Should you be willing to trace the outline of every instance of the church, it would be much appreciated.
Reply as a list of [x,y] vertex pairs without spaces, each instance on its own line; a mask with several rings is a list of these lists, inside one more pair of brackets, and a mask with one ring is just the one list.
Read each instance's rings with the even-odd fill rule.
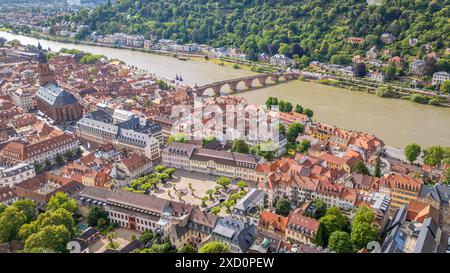
[[56,81],[54,74],[51,70],[46,57],[42,50],[42,47],[39,45],[38,67],[39,81],[40,86],[37,93],[36,102],[37,109],[49,117],[56,123],[61,123],[74,122],[80,119],[83,115],[83,108],[74,95],[60,87]]

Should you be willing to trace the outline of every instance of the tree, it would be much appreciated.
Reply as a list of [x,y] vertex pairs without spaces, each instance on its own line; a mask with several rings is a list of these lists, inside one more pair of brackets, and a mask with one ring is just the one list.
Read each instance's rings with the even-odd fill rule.
[[305,212],[305,216],[319,220],[317,219],[319,219],[326,215],[327,209],[326,204],[322,201],[318,199],[314,199],[311,203],[311,206],[315,208],[314,209],[313,211],[307,211]]
[[370,173],[369,169],[365,166],[364,162],[360,160],[352,166],[352,171],[353,173],[357,173],[365,175],[370,175]]
[[366,247],[369,242],[373,241],[377,241],[378,237],[378,232],[376,228],[371,224],[363,222],[359,223],[353,224],[352,228],[351,237],[353,243],[357,249],[360,249]]
[[64,161],[63,157],[58,153],[57,155],[56,153],[54,160],[57,164],[57,165],[61,166],[59,165],[63,165]]
[[377,158],[376,163],[375,169],[374,176],[380,178],[381,176],[381,162],[380,158]]
[[172,178],[173,174],[177,171],[176,170],[175,168],[168,168],[163,172],[165,173],[170,177],[168,178]]
[[276,105],[278,105],[278,98],[276,97],[270,97],[266,100],[266,104],[265,102],[267,109],[271,109],[271,106]]
[[18,238],[19,229],[26,223],[27,217],[25,213],[16,207],[12,206],[6,208],[0,216],[0,242],[9,242]]
[[444,157],[444,149],[440,146],[431,146],[424,150],[424,163],[428,165],[434,166],[440,164],[442,160]]
[[39,174],[40,173],[43,171],[43,168],[42,164],[38,163],[36,163],[34,164],[35,172]]
[[306,154],[311,146],[311,144],[309,140],[305,139],[303,139],[297,146],[298,153],[299,152],[303,154]]
[[6,210],[7,206],[5,204],[1,203],[0,204],[0,217],[2,213]]
[[350,225],[348,220],[347,217],[342,214],[339,208],[335,207],[332,207],[327,210],[326,215],[332,215],[336,217],[336,221],[339,226],[340,230],[346,231],[350,231]]
[[147,252],[150,253],[169,253],[172,249],[172,245],[169,243],[161,243],[163,244],[154,243],[148,250]]
[[78,157],[78,158],[82,156],[83,152],[81,148],[79,147],[78,147],[75,152],[77,157]]
[[46,169],[50,169],[52,164],[51,160],[47,159],[44,161],[44,164]]
[[198,252],[196,247],[195,247],[190,244],[186,244],[186,245],[180,248],[177,252],[180,253],[196,253]]
[[218,215],[220,213],[221,209],[219,206],[214,206],[216,207],[211,208],[211,213],[215,215]]
[[226,200],[228,201],[225,201],[221,204],[226,207],[226,211],[229,213],[231,213],[231,208],[235,205],[235,201],[231,200]]
[[216,180],[216,183],[223,187],[223,188],[227,188],[231,183],[231,179],[227,177],[222,176],[220,177]]
[[159,173],[161,173],[165,171],[167,167],[163,165],[159,165],[155,167],[155,171]]
[[249,148],[249,147],[245,140],[241,139],[237,139],[233,141],[232,147],[232,151],[235,152],[248,154],[250,149]]
[[292,57],[296,55],[300,58],[301,57],[303,56],[304,52],[301,46],[297,43],[293,43],[292,45],[291,43],[290,56]]
[[349,235],[347,232],[339,231],[335,231],[330,235],[329,239],[328,248],[332,251],[333,251],[337,253],[350,253],[354,252],[353,244]]
[[51,197],[47,205],[47,210],[50,211],[55,211],[60,208],[63,208],[69,212],[73,214],[77,211],[77,204],[75,200],[70,198],[69,198],[67,194],[61,192],[57,192],[54,196]]
[[296,103],[295,112],[298,113],[302,114],[303,112],[303,107],[301,105],[297,104]]
[[387,67],[386,65],[384,72],[387,80],[394,80],[396,76],[396,67],[391,64],[390,63]]
[[351,238],[354,245],[357,249],[365,248],[369,242],[378,240],[378,231],[373,224],[375,220],[375,213],[371,209],[366,206],[360,206],[357,210],[353,219],[352,225]]
[[109,248],[113,249],[117,249],[119,245],[118,244],[115,240],[117,238],[117,234],[114,232],[111,232],[107,233],[106,237],[109,242],[107,246]]
[[214,242],[209,242],[205,244],[199,249],[199,253],[229,253],[230,251],[228,245],[222,242],[218,242],[212,241]]
[[169,179],[169,175],[165,173],[160,173],[157,175],[158,179],[162,182],[160,183],[165,183],[166,179]]
[[443,175],[443,179],[442,183],[446,185],[450,186],[450,167],[448,167],[444,170]]
[[310,118],[312,118],[314,114],[314,113],[311,109],[307,108],[305,109],[304,109],[303,113],[306,115]]
[[65,226],[61,225],[56,226],[52,225],[51,226],[47,226],[38,232],[28,237],[25,242],[25,246],[24,251],[27,252],[32,250],[36,248],[41,248],[48,249],[52,250],[56,252],[62,252],[66,251],[67,244],[71,238],[71,234],[66,228]]
[[64,155],[64,156],[68,162],[72,161],[74,155],[72,151],[71,150],[67,150]]
[[406,146],[404,150],[404,154],[407,160],[412,163],[414,161],[415,161],[420,154],[421,152],[421,146],[415,143],[411,143]]
[[146,230],[140,235],[139,240],[142,241],[146,246],[147,242],[148,244],[152,239],[153,241],[154,235],[150,230]]
[[279,128],[278,126],[279,133],[280,135],[285,136],[286,134],[286,130],[285,126],[281,123],[279,123]]
[[237,182],[236,186],[237,184],[237,186],[240,190],[244,190],[248,185],[248,183],[242,180],[238,181],[240,182]]
[[450,94],[450,80],[447,80],[443,82],[440,87],[440,90],[444,93]]
[[286,199],[282,198],[278,200],[276,204],[276,208],[275,213],[280,215],[287,216],[291,210],[291,203]]
[[215,192],[215,190],[214,189],[210,189],[206,191],[206,195],[207,193],[209,195],[209,199],[212,200],[213,200],[213,195]]
[[363,77],[367,75],[366,67],[365,63],[361,62],[354,64],[354,72],[356,77]]
[[11,205],[17,208],[25,214],[27,219],[26,222],[28,223],[35,220],[38,216],[38,212],[36,203],[28,199],[22,199],[17,201]]
[[108,215],[108,213],[102,208],[95,206],[89,210],[88,217],[88,224],[93,227],[98,225],[99,220],[101,219],[105,219],[107,223]]
[[290,124],[288,128],[287,134],[287,138],[290,143],[295,143],[295,141],[297,137],[299,134],[304,132],[304,127],[302,124],[293,122],[295,123]]
[[334,232],[337,231],[341,231],[341,226],[338,219],[335,215],[325,215],[324,217],[320,218],[319,223],[319,227],[318,236],[316,236],[316,244],[321,246],[323,247],[327,247],[330,235]]

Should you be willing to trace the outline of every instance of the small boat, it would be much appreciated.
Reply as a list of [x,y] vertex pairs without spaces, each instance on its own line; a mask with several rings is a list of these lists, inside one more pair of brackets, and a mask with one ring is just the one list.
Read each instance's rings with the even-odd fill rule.
[[182,57],[178,57],[178,60],[182,61],[186,61],[189,59]]

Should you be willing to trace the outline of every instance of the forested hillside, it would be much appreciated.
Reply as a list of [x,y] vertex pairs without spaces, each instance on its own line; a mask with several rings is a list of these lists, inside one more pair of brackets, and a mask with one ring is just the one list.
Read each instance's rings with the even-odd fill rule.
[[[421,57],[425,52],[424,45],[431,44],[431,50],[442,52],[449,46],[450,26],[450,0],[379,0],[377,5],[369,5],[366,0],[146,0],[119,0],[113,4],[109,3],[98,7],[91,13],[84,9],[70,18],[59,18],[90,26],[91,31],[97,31],[104,34],[122,32],[176,40],[180,43],[192,42],[209,44],[213,46],[234,46],[239,47],[252,58],[256,58],[257,53],[265,52],[272,55],[278,52],[293,57],[294,53],[300,57],[305,54],[305,58],[337,63],[347,62],[354,54],[362,54],[373,45],[391,49],[392,55],[413,56]],[[379,39],[383,33],[390,33],[395,37],[395,41],[387,46]],[[364,44],[351,44],[347,42],[347,37],[360,37],[365,38]],[[418,40],[417,45],[411,46],[409,42],[410,37]]]

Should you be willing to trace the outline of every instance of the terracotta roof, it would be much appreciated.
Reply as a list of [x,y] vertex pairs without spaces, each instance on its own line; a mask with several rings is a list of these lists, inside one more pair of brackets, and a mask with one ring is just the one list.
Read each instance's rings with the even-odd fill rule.
[[320,224],[318,220],[308,217],[303,215],[303,211],[300,209],[296,209],[289,214],[288,219],[288,223],[287,227],[288,229],[296,231],[308,236],[308,237],[315,238],[316,235]]
[[144,165],[151,164],[151,160],[148,158],[144,156],[140,155],[136,153],[134,153],[127,157],[127,158],[122,160],[122,162],[126,168],[132,172],[144,166]]
[[275,232],[284,235],[288,222],[288,217],[285,217],[271,212],[267,210],[265,210],[260,214],[260,218],[258,224],[258,228],[265,229],[269,229],[270,226]]

